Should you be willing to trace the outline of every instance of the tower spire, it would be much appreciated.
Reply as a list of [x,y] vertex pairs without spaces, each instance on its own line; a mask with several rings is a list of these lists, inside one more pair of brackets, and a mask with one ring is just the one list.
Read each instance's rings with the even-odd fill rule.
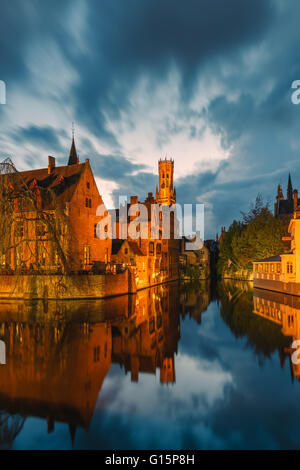
[[69,156],[68,165],[71,165],[79,163],[79,160],[77,154],[74,137],[75,133],[74,122],[72,122],[72,142]]
[[293,198],[293,189],[292,187],[291,176],[289,172],[288,184],[287,191],[287,198],[288,200],[292,200]]

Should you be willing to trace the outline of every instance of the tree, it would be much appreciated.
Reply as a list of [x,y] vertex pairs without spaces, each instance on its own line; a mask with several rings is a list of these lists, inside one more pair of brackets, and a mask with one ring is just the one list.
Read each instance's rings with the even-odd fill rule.
[[[23,269],[24,265],[39,268],[40,264],[40,254],[42,250],[53,258],[57,258],[63,272],[68,272],[70,268],[69,259],[69,251],[71,236],[69,220],[64,206],[58,199],[51,189],[40,187],[33,181],[30,186],[24,181],[22,174],[18,172],[10,159],[6,159],[0,165],[0,253],[2,257],[2,264],[9,265],[13,252],[16,259],[17,268]],[[23,253],[27,253],[24,259]]]
[[251,205],[248,213],[242,213],[243,217],[242,222],[234,221],[229,228],[228,232],[225,233],[220,245],[220,257],[218,263],[218,271],[221,276],[224,271],[233,272],[239,270],[245,270],[252,271],[252,264],[254,260],[263,258],[275,255],[284,251],[284,245],[282,241],[283,232],[283,228],[281,220],[274,217],[268,208],[269,204],[264,205],[261,195],[258,195],[254,204]]

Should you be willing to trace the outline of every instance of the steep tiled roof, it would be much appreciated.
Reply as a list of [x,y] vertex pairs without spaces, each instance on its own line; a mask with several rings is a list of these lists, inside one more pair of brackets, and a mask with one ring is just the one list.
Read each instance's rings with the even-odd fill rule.
[[[85,163],[80,164],[63,166],[53,168],[50,174],[48,172],[48,168],[39,169],[19,172],[16,175],[16,180],[18,177],[18,181],[24,182],[29,188],[34,184],[36,184],[38,188],[52,190],[60,202],[69,202],[72,198],[82,173],[85,167]],[[43,207],[47,207],[47,202],[45,198],[43,198]],[[43,191],[41,191],[41,195],[43,196]]]

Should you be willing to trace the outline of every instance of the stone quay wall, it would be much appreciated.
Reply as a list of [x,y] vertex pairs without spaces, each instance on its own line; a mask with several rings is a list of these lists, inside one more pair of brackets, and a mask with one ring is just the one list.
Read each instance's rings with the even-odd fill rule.
[[131,293],[136,292],[135,280],[131,272],[127,270],[125,272],[114,274],[101,274],[97,275],[85,274],[57,275],[44,274],[34,275],[0,275],[0,298],[31,299],[77,299],[102,298]]
[[139,290],[167,282],[178,280],[178,276],[174,276],[167,279],[142,284],[137,287],[134,273],[129,268],[126,271],[115,274],[108,273],[104,274],[73,274],[69,275],[49,274],[43,274],[29,275],[25,274],[15,275],[0,275],[0,299],[27,299],[31,300],[36,299],[60,299],[64,300],[79,299],[98,299],[136,293]]

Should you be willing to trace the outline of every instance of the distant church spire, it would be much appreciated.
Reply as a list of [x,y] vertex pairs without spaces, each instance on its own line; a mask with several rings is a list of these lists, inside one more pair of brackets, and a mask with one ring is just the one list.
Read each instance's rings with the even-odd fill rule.
[[288,200],[292,200],[293,198],[293,189],[292,187],[291,176],[289,172],[288,186],[287,189],[287,198]]
[[72,142],[69,156],[68,165],[71,165],[79,163],[79,160],[77,154],[74,137],[74,132],[75,134],[74,127],[74,123],[72,123]]

